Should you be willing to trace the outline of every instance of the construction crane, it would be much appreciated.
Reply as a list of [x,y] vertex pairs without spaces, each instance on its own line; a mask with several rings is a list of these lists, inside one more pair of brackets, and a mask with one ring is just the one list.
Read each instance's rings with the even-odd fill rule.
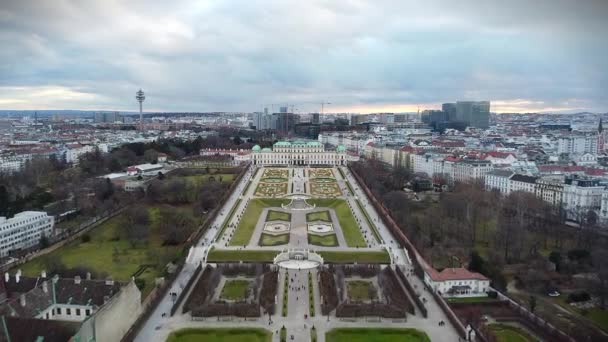
[[327,105],[332,104],[329,102],[321,102],[321,113],[323,116],[324,110],[324,106]]

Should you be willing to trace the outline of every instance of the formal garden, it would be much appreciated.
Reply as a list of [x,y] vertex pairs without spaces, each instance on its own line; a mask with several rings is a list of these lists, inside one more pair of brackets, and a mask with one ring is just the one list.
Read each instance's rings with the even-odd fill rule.
[[278,272],[275,267],[267,264],[237,264],[225,263],[215,267],[207,266],[195,284],[183,307],[183,313],[190,312],[193,317],[213,317],[226,316],[249,317],[258,317],[267,312],[274,313],[275,308],[274,299],[277,292],[278,282]]
[[407,313],[414,313],[414,306],[407,297],[396,274],[391,268],[378,265],[329,265],[319,269],[319,288],[323,300],[321,304],[322,314],[326,315],[334,311],[337,317],[355,317],[376,316],[395,319],[405,318]]
[[281,204],[288,204],[290,200],[276,199],[251,199],[242,218],[239,223],[234,234],[230,240],[230,246],[243,246],[249,243],[254,232],[259,218],[265,208],[274,208],[278,209],[281,208]]

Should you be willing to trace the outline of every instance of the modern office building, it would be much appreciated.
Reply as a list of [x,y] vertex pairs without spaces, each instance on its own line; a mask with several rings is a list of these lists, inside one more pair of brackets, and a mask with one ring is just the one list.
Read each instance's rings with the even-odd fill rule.
[[456,119],[456,104],[454,103],[446,103],[442,104],[442,111],[446,114],[448,122],[449,121],[455,121]]
[[42,236],[51,237],[54,225],[54,218],[45,212],[31,211],[24,211],[9,219],[5,217],[0,217],[0,256],[7,256],[12,251],[16,251],[29,248],[38,245]]
[[457,101],[456,104],[456,121],[466,122],[468,126],[479,128],[489,128],[490,101]]

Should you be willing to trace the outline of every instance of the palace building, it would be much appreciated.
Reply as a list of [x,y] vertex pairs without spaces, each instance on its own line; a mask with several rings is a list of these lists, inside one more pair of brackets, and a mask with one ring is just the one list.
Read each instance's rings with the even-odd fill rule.
[[272,148],[260,148],[259,144],[252,147],[251,160],[254,165],[346,165],[347,157],[345,146],[340,145],[334,150],[326,151],[323,145],[317,141],[306,142],[302,141],[282,141],[274,144]]

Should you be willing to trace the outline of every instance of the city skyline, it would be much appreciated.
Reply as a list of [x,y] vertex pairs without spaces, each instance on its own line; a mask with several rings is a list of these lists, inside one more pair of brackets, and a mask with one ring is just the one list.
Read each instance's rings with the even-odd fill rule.
[[0,10],[1,41],[12,48],[0,53],[0,109],[32,109],[137,110],[131,94],[140,87],[148,91],[148,111],[258,111],[271,102],[294,103],[304,112],[318,111],[320,102],[329,101],[326,112],[411,112],[440,108],[443,102],[457,100],[487,100],[492,102],[492,112],[607,112],[608,102],[604,96],[608,79],[608,69],[602,40],[608,6],[602,0],[581,3],[542,1],[532,5],[526,2],[458,2],[433,1],[423,5],[413,3],[356,1],[341,3],[315,1],[303,3],[271,1],[256,4],[231,1],[196,3],[181,0],[170,4],[151,2],[104,2],[83,4],[71,1],[47,4],[30,1],[3,4]]

